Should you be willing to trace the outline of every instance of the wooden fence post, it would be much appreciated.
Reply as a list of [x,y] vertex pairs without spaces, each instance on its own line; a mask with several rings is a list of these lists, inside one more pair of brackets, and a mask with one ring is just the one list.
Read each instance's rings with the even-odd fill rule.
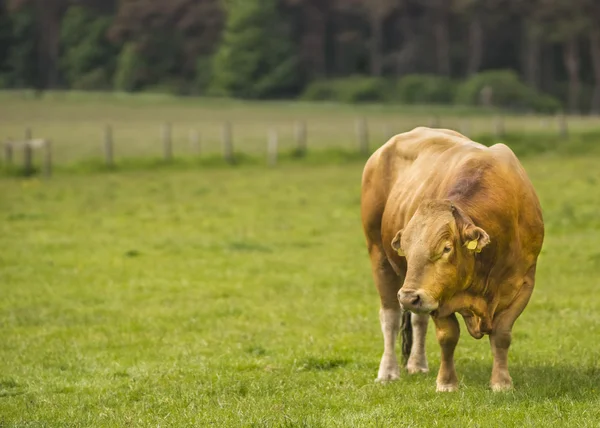
[[12,143],[8,141],[4,143],[4,153],[5,165],[8,167],[12,166],[13,162],[13,148]]
[[564,112],[560,112],[558,119],[559,130],[559,134],[562,139],[568,139],[568,127],[567,118]]
[[44,154],[43,173],[46,178],[50,177],[52,173],[52,144],[50,140],[45,140],[44,143]]
[[383,126],[383,130],[384,138],[386,141],[388,140],[394,135],[389,124],[384,124]]
[[502,116],[496,116],[494,122],[494,135],[498,138],[503,137],[505,132],[504,125],[504,121]]
[[222,139],[223,145],[223,152],[225,161],[231,164],[234,163],[233,143],[232,138],[232,127],[230,122],[226,121],[223,125]]
[[366,120],[364,117],[356,120],[356,131],[359,149],[359,152],[363,154],[368,154],[369,149],[368,144],[369,144],[368,137],[368,129]]
[[267,149],[268,153],[268,162],[270,166],[274,166],[277,164],[278,150],[278,134],[276,129],[271,129],[268,135],[268,145]]
[[470,126],[469,121],[465,119],[461,121],[459,129],[460,129],[460,133],[461,133],[467,137],[470,132]]
[[24,143],[23,152],[24,156],[23,160],[24,164],[24,172],[26,176],[32,175],[33,171],[33,148],[29,143],[32,138],[32,131],[31,127],[26,127],[24,133]]
[[24,166],[24,172],[26,176],[27,176],[31,175],[33,171],[32,170],[33,152],[32,147],[28,139],[24,144],[23,148],[24,158],[23,156]]
[[297,154],[301,156],[306,155],[307,145],[307,138],[306,123],[303,121],[297,121],[295,129],[295,136],[297,148]]
[[430,117],[429,126],[431,128],[438,128],[440,125],[440,121],[438,116],[437,115]]
[[189,134],[190,148],[194,155],[200,155],[201,150],[200,143],[200,137],[199,133],[196,129],[192,129]]
[[113,147],[113,137],[112,128],[110,125],[106,125],[104,135],[104,146],[105,162],[107,167],[111,168],[114,166]]
[[164,158],[167,162],[172,160],[172,144],[171,127],[171,123],[165,123],[162,128],[163,148]]

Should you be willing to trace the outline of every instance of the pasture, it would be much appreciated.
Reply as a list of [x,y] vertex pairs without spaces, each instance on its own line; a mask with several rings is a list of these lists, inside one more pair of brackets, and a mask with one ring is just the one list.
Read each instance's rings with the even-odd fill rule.
[[399,382],[383,385],[373,383],[383,347],[378,318],[378,297],[372,282],[359,216],[359,195],[362,161],[333,165],[292,164],[269,170],[260,166],[106,173],[58,174],[50,180],[8,178],[0,179],[0,426],[289,426],[597,426],[600,416],[600,294],[600,191],[599,157],[546,154],[522,159],[542,199],[547,231],[533,299],[515,326],[509,362],[516,390],[506,393],[492,393],[487,387],[492,362],[487,338],[477,341],[467,335],[463,322],[456,358],[461,390],[445,395],[434,392],[439,353],[431,324],[427,344],[431,373],[403,377]]

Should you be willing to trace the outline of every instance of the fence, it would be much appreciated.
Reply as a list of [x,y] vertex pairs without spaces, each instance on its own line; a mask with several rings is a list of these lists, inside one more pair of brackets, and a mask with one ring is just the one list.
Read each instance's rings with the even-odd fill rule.
[[[24,133],[25,139],[15,141],[11,139],[4,142],[4,165],[9,169],[18,170],[27,176],[36,172],[34,165],[34,152],[41,152],[41,165],[39,169],[45,177],[50,177],[53,169],[53,144],[49,138],[32,138],[32,128],[27,126]],[[310,124],[305,120],[296,120],[293,126],[292,136],[295,156],[303,157],[311,147]],[[103,161],[104,165],[110,169],[118,166],[115,156],[119,143],[111,125],[105,125],[103,130],[99,130],[98,135],[103,135],[102,144]],[[236,160],[236,153],[243,153],[235,150],[234,124],[230,121],[226,121],[221,124],[220,141],[223,160],[232,165]],[[366,156],[370,151],[370,124],[366,117],[359,117],[354,121],[354,151]],[[281,147],[281,136],[276,127],[269,127],[265,135],[265,149],[267,164],[271,166],[277,165]],[[174,151],[173,138],[174,125],[166,121],[160,128],[159,138],[162,143],[162,159],[166,162],[172,162],[177,155]],[[569,137],[568,118],[562,114],[555,117],[540,118],[539,129],[547,132],[553,122],[557,135],[565,140]],[[507,132],[507,125],[504,116],[496,116],[489,119],[487,133],[501,139]],[[201,131],[192,128],[188,134],[189,146],[194,156],[201,156],[203,152],[203,143]],[[447,126],[467,135],[471,135],[473,130],[472,119],[463,118],[454,126]],[[382,128],[384,141],[396,133],[396,129],[389,123],[385,123]],[[432,116],[426,125],[432,127],[442,127],[442,120],[437,116]],[[15,152],[21,152],[22,165],[16,163]]]
[[5,165],[9,168],[13,167],[14,161],[14,154],[16,150],[21,150],[23,154],[23,160],[22,171],[24,175],[31,175],[34,173],[33,156],[34,150],[43,150],[42,172],[45,177],[50,177],[52,172],[52,148],[51,141],[46,139],[28,139],[21,141],[12,141],[4,143],[4,157]]

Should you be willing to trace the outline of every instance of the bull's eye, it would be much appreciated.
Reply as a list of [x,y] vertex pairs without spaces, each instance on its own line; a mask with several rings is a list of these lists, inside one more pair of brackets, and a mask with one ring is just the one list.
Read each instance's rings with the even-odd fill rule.
[[446,245],[443,250],[444,255],[445,254],[449,253],[452,249],[453,248],[449,245]]

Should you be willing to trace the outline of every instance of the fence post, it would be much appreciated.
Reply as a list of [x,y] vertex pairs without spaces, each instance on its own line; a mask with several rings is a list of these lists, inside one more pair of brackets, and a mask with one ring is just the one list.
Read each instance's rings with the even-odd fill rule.
[[566,116],[562,110],[559,114],[558,120],[559,130],[559,134],[562,139],[568,139],[568,125]]
[[494,135],[498,138],[504,136],[504,121],[502,116],[496,116],[494,122]]
[[29,126],[25,128],[24,135],[24,145],[23,149],[24,157],[23,162],[24,160],[24,171],[25,175],[30,176],[33,172],[33,149],[29,143],[32,138],[32,130]]
[[50,140],[45,140],[44,143],[44,154],[43,173],[46,178],[50,177],[52,173],[52,144]]
[[163,146],[164,158],[167,162],[172,160],[172,146],[171,127],[171,123],[165,123],[162,128]]
[[461,133],[466,136],[470,133],[470,129],[469,122],[468,120],[462,120],[460,124],[460,133]]
[[8,167],[12,166],[13,162],[13,148],[12,143],[8,141],[4,143],[4,157],[6,166]]
[[105,162],[107,167],[111,168],[114,166],[113,149],[113,137],[112,128],[109,124],[105,126],[104,141],[104,146]]
[[297,121],[295,131],[295,136],[297,147],[297,154],[301,156],[306,155],[307,145],[307,140],[306,142],[307,137],[306,124],[304,121]]
[[363,154],[368,154],[368,129],[366,120],[364,117],[356,120],[356,131],[359,149],[359,152]]
[[225,161],[232,164],[234,161],[233,147],[232,136],[232,127],[230,122],[226,121],[223,125],[222,139],[223,145],[223,152]]
[[267,146],[268,154],[268,162],[270,166],[274,166],[277,164],[278,148],[278,134],[276,129],[271,129],[268,136],[268,148]]
[[190,132],[189,136],[190,142],[190,148],[194,155],[200,155],[201,150],[200,143],[200,136],[198,131],[194,129],[193,128]]
[[393,135],[391,128],[389,124],[384,124],[383,126],[383,130],[384,138],[386,141],[390,139]]
[[33,152],[32,147],[28,140],[24,144],[23,148],[24,156],[23,161],[24,159],[24,172],[26,176],[28,176],[32,174],[32,164]]

